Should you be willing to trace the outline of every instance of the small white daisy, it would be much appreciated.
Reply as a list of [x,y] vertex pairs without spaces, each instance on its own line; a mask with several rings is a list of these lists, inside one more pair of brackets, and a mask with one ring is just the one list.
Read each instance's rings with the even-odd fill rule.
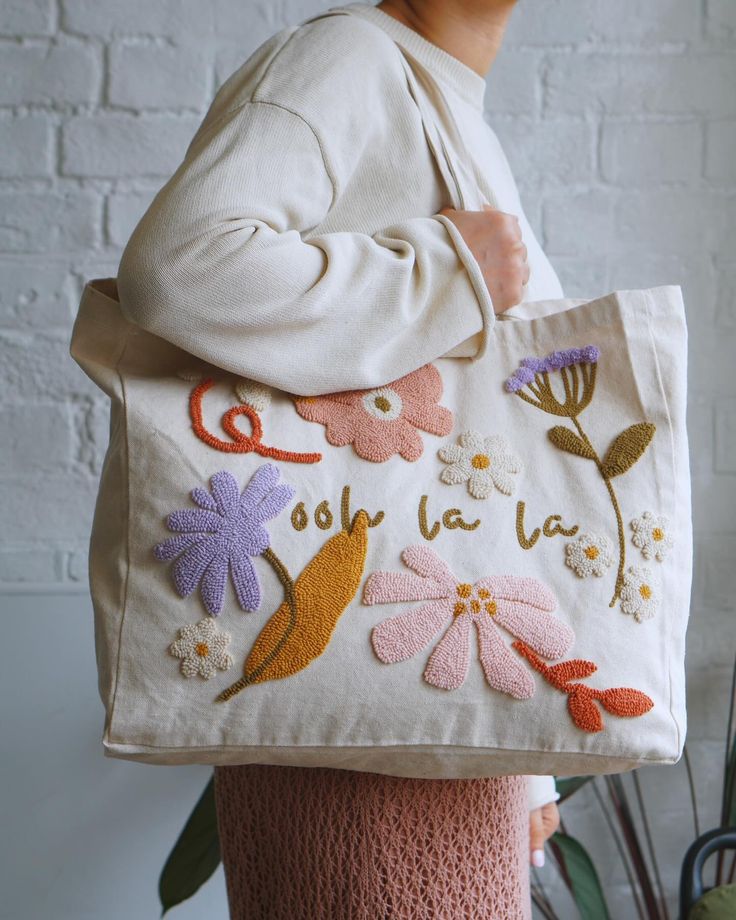
[[236,396],[241,403],[249,406],[257,411],[263,411],[270,405],[271,399],[271,391],[269,387],[256,381],[244,378],[239,378],[235,383],[233,388]]
[[217,670],[226,671],[233,665],[233,658],[225,651],[231,639],[230,635],[218,630],[213,618],[208,616],[196,623],[187,625],[178,631],[178,638],[169,648],[170,653],[181,660],[181,672],[187,679],[198,675],[207,681],[214,676]]
[[607,536],[590,533],[585,533],[578,536],[576,540],[566,543],[566,565],[573,569],[578,576],[582,578],[592,575],[599,577],[603,576],[614,560],[614,550],[612,542]]
[[516,485],[513,476],[521,472],[523,468],[521,461],[512,453],[508,442],[501,434],[484,437],[476,431],[469,430],[462,433],[458,439],[459,443],[441,448],[438,452],[441,459],[450,465],[443,470],[440,477],[442,481],[448,484],[457,484],[467,482],[470,494],[477,499],[488,499],[494,488],[506,495],[512,495]]
[[664,516],[658,516],[650,511],[645,511],[640,517],[631,521],[630,525],[633,531],[632,541],[635,546],[640,549],[645,559],[649,560],[653,558],[661,563],[673,546],[673,541],[669,535],[669,520]]
[[659,602],[652,584],[650,570],[645,567],[630,567],[624,575],[624,582],[620,595],[622,611],[634,617],[637,622],[652,618],[658,610]]

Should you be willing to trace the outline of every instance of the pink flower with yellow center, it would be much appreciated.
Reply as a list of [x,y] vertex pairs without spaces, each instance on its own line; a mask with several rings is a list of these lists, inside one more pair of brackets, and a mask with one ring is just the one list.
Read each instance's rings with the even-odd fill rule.
[[419,431],[441,436],[449,434],[453,425],[453,416],[450,410],[438,404],[443,390],[441,376],[434,365],[427,364],[417,370],[385,386],[367,390],[356,390],[311,397],[295,397],[296,411],[305,419],[325,425],[327,442],[335,446],[353,445],[354,450],[361,458],[375,462],[384,462],[397,453],[409,461],[417,461],[423,452],[423,441]]
[[377,657],[386,664],[405,661],[427,647],[446,626],[444,634],[431,653],[424,671],[424,679],[434,686],[449,690],[461,687],[467,677],[470,661],[470,632],[473,623],[477,631],[480,662],[489,685],[518,699],[529,699],[534,693],[534,681],[528,670],[506,645],[501,629],[520,639],[545,659],[556,659],[565,654],[575,641],[572,629],[550,614],[557,606],[556,598],[547,586],[533,578],[504,575],[486,577],[474,583],[459,580],[441,558],[426,545],[411,545],[402,552],[402,559],[412,572],[375,571],[366,581],[362,602],[369,605],[410,601],[427,601],[403,614],[380,621],[372,630],[372,644]]

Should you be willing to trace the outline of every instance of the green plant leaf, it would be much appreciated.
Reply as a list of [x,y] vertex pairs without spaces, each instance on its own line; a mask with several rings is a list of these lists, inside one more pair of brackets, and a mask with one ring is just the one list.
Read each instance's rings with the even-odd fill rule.
[[552,443],[560,449],[569,453],[588,459],[595,459],[595,454],[591,447],[581,438],[571,430],[563,426],[555,426],[548,431],[548,436]]
[[583,920],[611,920],[599,878],[589,855],[582,845],[576,839],[557,831],[550,839],[550,846],[563,873],[569,879],[573,898]]
[[171,908],[193,896],[196,892],[213,874],[221,861],[219,838],[217,828],[213,778],[211,778],[202,795],[195,806],[164,866],[159,881],[159,897],[162,907],[162,916]]
[[627,471],[641,458],[655,434],[656,426],[650,423],[639,423],[631,426],[622,432],[613,440],[603,461],[601,473],[608,479],[621,475]]
[[562,803],[594,778],[591,776],[574,776],[572,777],[555,778],[556,789],[560,796],[559,802]]

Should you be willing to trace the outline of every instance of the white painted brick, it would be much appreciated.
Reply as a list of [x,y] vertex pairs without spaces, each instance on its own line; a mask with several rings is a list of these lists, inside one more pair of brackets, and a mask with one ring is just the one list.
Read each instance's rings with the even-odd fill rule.
[[20,405],[4,405],[0,410],[0,430],[4,431],[0,442],[0,475],[10,475],[17,470],[22,470],[29,475],[58,472],[69,467],[72,456],[73,433],[70,416],[66,404],[48,405],[36,403]]
[[696,390],[691,385],[691,390],[688,394],[687,417],[687,427],[690,451],[690,467],[691,475],[706,479],[710,478],[714,469],[715,431],[713,401],[710,393],[702,393]]
[[77,461],[93,474],[99,475],[102,469],[102,465],[109,441],[109,404],[94,403],[82,404],[76,408],[75,426],[77,430],[78,440]]
[[[732,204],[720,195],[701,192],[694,189],[642,190],[622,195],[617,205],[616,232],[619,249],[636,251],[638,247],[646,247],[650,253],[679,253],[687,255],[705,250],[728,251],[730,240],[729,224],[732,219]],[[698,220],[693,220],[693,215],[698,215]]]
[[612,115],[630,115],[634,113],[695,114],[726,118],[736,116],[736,94],[732,91],[736,80],[736,56],[724,54],[616,54],[592,52],[588,53],[557,53],[550,56],[545,76],[544,108],[545,114],[580,114],[583,110],[596,111]]
[[601,148],[601,160],[603,177],[608,181],[629,186],[649,186],[666,182],[684,182],[697,180],[701,174],[702,133],[700,124],[694,121],[685,123],[632,123],[608,122],[603,125]]
[[53,29],[53,0],[4,0],[0,6],[0,34],[7,35],[34,35],[47,34]]
[[147,209],[153,199],[155,191],[135,192],[114,194],[110,196],[107,206],[107,232],[110,243],[116,246],[124,247],[136,225]]
[[726,473],[736,473],[736,399],[718,400],[715,407],[716,450],[715,454],[716,462],[715,467],[717,472]]
[[110,78],[108,94],[109,102],[113,105],[139,109],[154,109],[203,108],[209,101],[209,53],[201,45],[189,43],[173,47],[169,45],[144,45],[117,41],[110,50]]
[[68,327],[71,321],[73,299],[71,279],[66,265],[46,265],[33,262],[0,260],[0,322],[3,326],[34,327],[42,328],[52,326]]
[[736,263],[718,267],[717,288],[717,296],[715,316],[716,327],[733,328],[736,324]]
[[56,552],[40,546],[35,548],[17,549],[9,547],[0,549],[0,582],[18,582],[32,584],[42,583],[46,584],[55,582],[59,580],[59,574]]
[[520,119],[497,122],[495,128],[519,185],[532,188],[543,186],[547,188],[561,185],[571,190],[575,186],[584,186],[590,184],[594,174],[594,155],[595,143],[593,127],[589,123],[566,120],[551,120],[535,123]]
[[29,482],[20,474],[14,478],[0,480],[0,527],[10,540],[21,543],[39,540],[65,541],[71,539],[80,541],[89,537],[98,482],[91,478],[43,475],[33,479],[33,501],[29,501]]
[[607,250],[612,241],[614,224],[613,219],[615,197],[605,190],[594,190],[573,195],[558,193],[546,196],[543,211],[544,237],[548,254],[582,257],[595,256]]
[[0,212],[2,219],[0,226],[0,251],[11,252],[55,252],[95,246],[99,236],[99,222],[100,202],[93,192],[72,190],[65,193],[39,192],[14,192],[0,193]]
[[736,4],[731,0],[706,0],[706,27],[707,33],[710,37],[731,40],[736,36]]
[[64,125],[62,139],[63,174],[69,176],[119,177],[132,176],[170,176],[180,163],[201,119],[166,115],[155,115],[140,117],[119,114],[72,118]]
[[696,327],[710,329],[714,319],[716,296],[716,279],[709,253],[699,250],[686,256],[672,253],[654,253],[647,247],[641,247],[633,251],[628,250],[620,254],[612,254],[609,259],[611,289],[646,288],[674,284],[682,287],[686,312],[694,332]]
[[726,121],[724,122],[713,122],[708,125],[706,137],[707,141],[706,152],[706,177],[719,182],[727,182],[736,186],[736,121]]
[[84,549],[77,550],[69,553],[66,562],[66,574],[69,580],[73,582],[88,582],[88,550],[86,546]]
[[507,50],[501,52],[490,73],[485,98],[486,119],[495,126],[494,118],[496,114],[533,115],[538,109],[538,79],[541,57],[537,52]]
[[698,4],[689,0],[647,0],[646,4],[633,0],[619,0],[618,4],[606,0],[539,0],[532,4],[520,4],[514,14],[508,34],[508,41],[519,44],[568,45],[584,42],[611,42],[642,43],[683,41],[697,36],[699,28]]
[[101,74],[98,54],[95,48],[76,42],[67,44],[49,45],[45,47],[5,44],[0,49],[3,65],[0,69],[0,105],[40,104],[54,106],[66,103],[89,103],[98,99]]
[[[66,30],[84,35],[106,37],[124,35],[146,35],[176,37],[196,36],[204,42],[212,36],[212,12],[210,4],[199,0],[126,0],[122,3],[105,0],[61,0],[62,22]],[[250,4],[244,2],[234,5],[248,8]]]
[[32,398],[42,401],[82,396],[97,395],[97,389],[88,379],[76,363],[69,357],[69,339],[67,334],[62,332],[37,332],[30,333],[0,333],[0,364],[3,368],[4,401],[19,402]]
[[52,171],[52,145],[53,137],[52,126],[47,118],[40,116],[26,116],[0,119],[0,178],[28,178],[49,176]]

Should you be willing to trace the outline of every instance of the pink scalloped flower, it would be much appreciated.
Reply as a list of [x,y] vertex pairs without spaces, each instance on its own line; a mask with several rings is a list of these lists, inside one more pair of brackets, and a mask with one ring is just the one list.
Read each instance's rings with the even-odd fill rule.
[[369,605],[410,601],[427,601],[405,613],[383,620],[373,628],[371,639],[374,650],[381,662],[392,663],[408,660],[432,642],[449,621],[449,626],[431,653],[424,672],[424,679],[433,686],[449,690],[461,688],[469,672],[471,623],[477,628],[480,661],[489,686],[519,699],[528,699],[534,694],[535,684],[529,671],[503,641],[501,628],[522,641],[545,659],[557,659],[569,650],[575,639],[572,629],[550,614],[558,605],[555,596],[545,584],[533,578],[504,575],[483,578],[473,584],[459,581],[442,559],[426,545],[410,545],[402,552],[402,559],[412,572],[373,571],[365,583],[363,602]]
[[441,436],[449,435],[453,426],[452,412],[439,404],[443,389],[441,376],[434,365],[427,364],[385,386],[367,390],[355,390],[310,397],[299,397],[294,399],[297,412],[305,419],[325,425],[327,442],[335,446],[353,445],[355,451],[361,458],[375,462],[383,462],[398,453],[407,461],[417,461],[423,452],[423,443],[419,431]]

